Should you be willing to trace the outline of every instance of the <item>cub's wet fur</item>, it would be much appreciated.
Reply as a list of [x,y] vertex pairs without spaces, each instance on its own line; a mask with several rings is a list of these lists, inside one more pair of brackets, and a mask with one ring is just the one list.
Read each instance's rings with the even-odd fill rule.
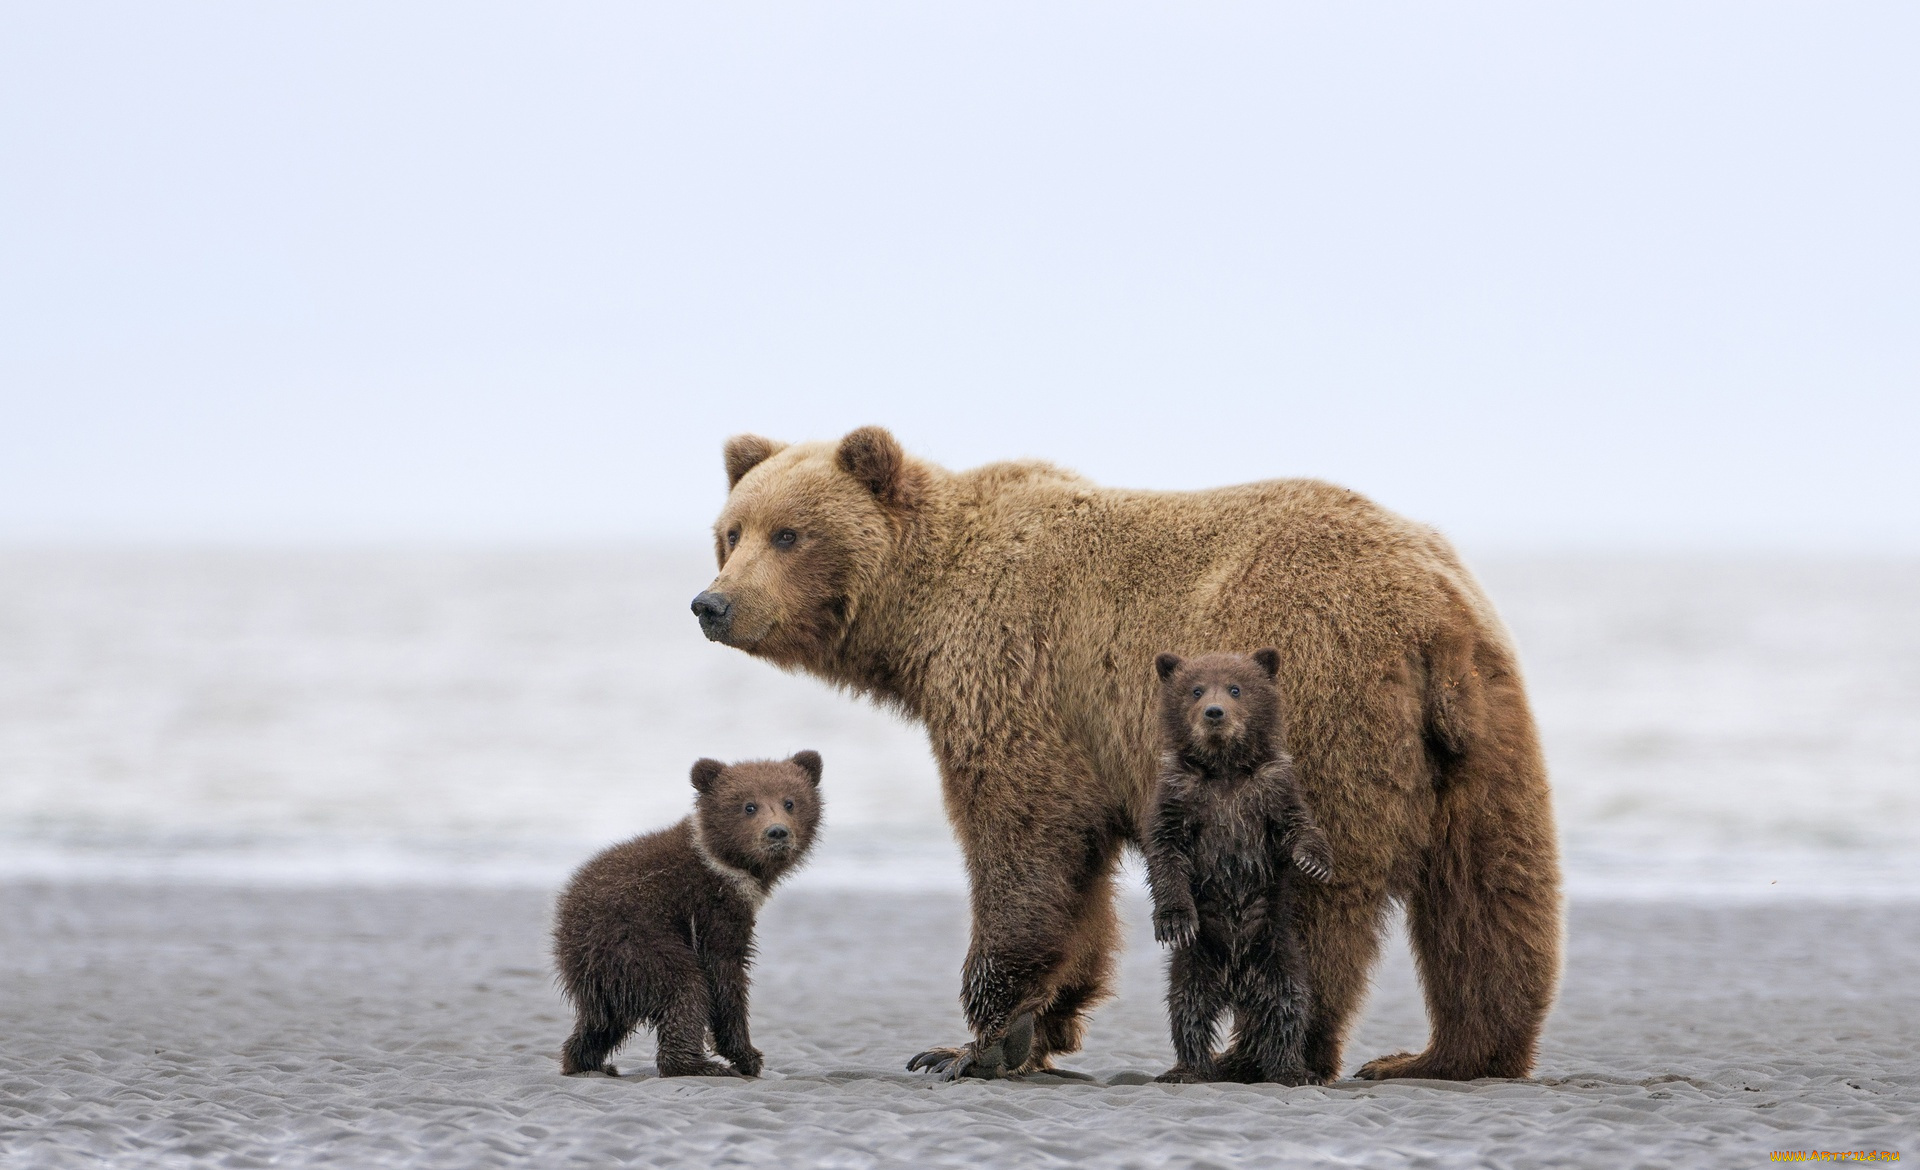
[[[804,859],[819,827],[822,762],[818,752],[802,751],[787,760],[728,764],[701,758],[690,770],[696,798],[693,815],[666,829],[612,847],[581,866],[560,899],[554,933],[554,955],[562,987],[575,1008],[576,1026],[562,1048],[562,1072],[619,1074],[605,1059],[642,1023],[657,1032],[657,1063],[661,1076],[759,1076],[763,1055],[749,1043],[747,999],[755,914],[775,883]],[[708,1058],[706,1040],[709,1033],[726,1065]]]
[[[1332,874],[1330,848],[1302,798],[1291,759],[1284,749],[1277,684],[1279,653],[1270,647],[1249,655],[1211,654],[1189,660],[1162,653],[1155,662],[1161,685],[1162,763],[1145,847],[1157,940],[1170,945],[1168,1008],[1178,1063],[1158,1079],[1181,1082],[1228,1080],[1296,1085],[1316,1081],[1304,1060],[1310,996],[1296,928],[1294,886],[1300,874],[1324,883]],[[1231,1009],[1235,1018],[1231,1049],[1217,1060],[1212,1045],[1220,1017]]]

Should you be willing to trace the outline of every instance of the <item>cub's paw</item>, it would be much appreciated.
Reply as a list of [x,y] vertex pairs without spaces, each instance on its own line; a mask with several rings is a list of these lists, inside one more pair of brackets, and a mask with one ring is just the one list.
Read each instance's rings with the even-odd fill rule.
[[1153,918],[1154,935],[1157,942],[1177,947],[1191,945],[1197,933],[1197,913],[1192,906],[1155,910]]
[[763,1055],[759,1050],[749,1048],[738,1052],[725,1054],[728,1061],[742,1077],[757,1078],[761,1074],[764,1064]]
[[1332,853],[1325,836],[1316,828],[1308,828],[1299,833],[1292,844],[1291,855],[1294,864],[1306,877],[1323,884],[1331,881],[1333,874]]
[[1178,1064],[1153,1079],[1155,1083],[1188,1084],[1206,1083],[1214,1079],[1185,1065]]
[[726,1078],[736,1078],[742,1075],[728,1064],[710,1060],[704,1060],[697,1063],[684,1065],[664,1066],[659,1069],[662,1077],[683,1077],[688,1076]]

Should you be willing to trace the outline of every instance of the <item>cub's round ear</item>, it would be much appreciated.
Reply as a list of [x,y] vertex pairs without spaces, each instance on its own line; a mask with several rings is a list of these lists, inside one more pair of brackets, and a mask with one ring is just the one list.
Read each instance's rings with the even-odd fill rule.
[[726,441],[723,450],[730,491],[754,467],[785,448],[786,444],[751,434],[735,435]]
[[818,752],[811,750],[804,750],[794,754],[790,760],[808,774],[812,784],[817,786],[821,778],[823,766],[822,758]]
[[1155,667],[1159,680],[1164,683],[1183,665],[1183,660],[1177,655],[1170,653],[1160,653],[1155,660]]
[[900,444],[885,428],[867,425],[848,433],[841,441],[836,452],[836,465],[869,490],[883,506],[894,508],[910,507],[917,500],[925,472],[910,463]]
[[709,758],[702,758],[695,762],[691,770],[691,781],[694,788],[702,795],[710,791],[714,782],[725,770],[725,765],[719,761]]
[[1280,663],[1280,657],[1277,649],[1269,647],[1257,650],[1250,656],[1261,667],[1270,679],[1276,679]]

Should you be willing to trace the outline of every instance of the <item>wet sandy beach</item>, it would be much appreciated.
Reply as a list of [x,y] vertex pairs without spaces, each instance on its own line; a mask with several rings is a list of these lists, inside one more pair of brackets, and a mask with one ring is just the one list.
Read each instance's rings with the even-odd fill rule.
[[[752,1017],[770,1074],[754,1083],[654,1079],[647,1038],[622,1053],[623,1078],[561,1078],[553,1055],[567,1022],[545,961],[548,894],[523,890],[341,888],[265,891],[216,886],[59,883],[0,886],[0,1160],[10,1166],[343,1165],[966,1165],[1215,1166],[1280,1163],[1385,1166],[1756,1166],[1775,1149],[1920,1149],[1920,905],[1587,903],[1572,907],[1567,975],[1532,1082],[1340,1084],[1323,1088],[1131,1085],[1171,1063],[1161,1010],[1159,962],[1137,900],[1117,999],[1097,1013],[1086,1049],[1072,1064],[1101,1083],[935,1083],[901,1069],[919,1047],[961,1037],[955,976],[965,937],[963,900],[953,895],[784,890],[764,910]],[[1420,1044],[1425,1028],[1403,940],[1395,938],[1347,1058],[1349,1071],[1370,1055]]]

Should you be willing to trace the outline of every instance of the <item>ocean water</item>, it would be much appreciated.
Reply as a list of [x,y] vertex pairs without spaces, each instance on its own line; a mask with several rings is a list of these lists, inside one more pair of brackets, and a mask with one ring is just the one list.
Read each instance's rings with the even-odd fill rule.
[[[704,641],[686,606],[712,573],[702,548],[672,547],[591,550],[399,551],[18,550],[0,553],[0,875],[160,877],[276,883],[441,882],[550,885],[601,845],[679,818],[691,803],[686,769],[695,758],[785,755],[807,746],[825,755],[828,832],[801,883],[872,888],[959,888],[963,881],[921,732],[861,701]],[[1920,562],[1589,557],[1476,561],[1519,641],[1553,773],[1571,891],[1584,898],[1904,898],[1920,896]]]

